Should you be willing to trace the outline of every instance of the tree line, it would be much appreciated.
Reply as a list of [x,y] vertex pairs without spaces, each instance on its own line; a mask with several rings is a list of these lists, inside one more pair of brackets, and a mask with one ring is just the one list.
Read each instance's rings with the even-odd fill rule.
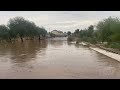
[[108,46],[113,46],[117,47],[117,45],[120,49],[120,19],[116,17],[109,17],[107,18],[102,20],[97,23],[97,25],[91,25],[87,28],[79,30],[80,29],[77,29],[73,32],[75,33],[70,33],[70,32],[69,30],[68,34],[75,37],[79,37],[80,41],[84,41],[96,44],[97,43],[102,43],[106,42]]
[[8,25],[0,25],[0,40],[3,41],[3,40],[5,41],[9,41],[14,40],[20,38],[22,42],[24,41],[23,38],[31,39],[38,38],[39,41],[41,38],[42,36],[42,38],[45,37],[45,36],[47,33],[46,29],[42,27],[37,26],[35,23],[25,19],[22,17],[14,17],[16,18],[9,19],[8,23],[6,24]]

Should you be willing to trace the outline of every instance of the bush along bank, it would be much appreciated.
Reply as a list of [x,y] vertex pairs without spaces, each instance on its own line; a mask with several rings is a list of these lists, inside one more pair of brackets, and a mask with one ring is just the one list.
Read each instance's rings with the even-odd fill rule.
[[[70,41],[75,40],[78,42],[76,43],[81,42],[87,42],[87,45],[90,46],[98,47],[105,50],[118,54],[120,54],[120,19],[116,17],[109,17],[100,21],[95,25],[91,25],[87,28],[79,30],[80,29],[76,29],[73,33],[70,34],[70,38],[73,38],[75,39],[71,39],[73,40],[69,39],[72,40]],[[79,38],[77,40],[75,38]]]

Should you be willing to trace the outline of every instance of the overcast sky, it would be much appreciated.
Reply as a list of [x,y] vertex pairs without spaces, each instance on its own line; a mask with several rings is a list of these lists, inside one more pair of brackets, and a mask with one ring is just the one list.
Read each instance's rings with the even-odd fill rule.
[[26,19],[27,19],[36,23],[36,25],[45,27],[48,31],[51,31],[55,29],[60,30],[64,32],[71,31],[73,32],[74,30],[78,28],[78,29],[82,29],[87,28],[90,24],[94,25],[99,21],[105,18],[108,18],[109,16],[120,17],[120,11],[0,11],[0,24],[4,24],[6,25],[9,19],[17,16],[21,16],[25,18]]

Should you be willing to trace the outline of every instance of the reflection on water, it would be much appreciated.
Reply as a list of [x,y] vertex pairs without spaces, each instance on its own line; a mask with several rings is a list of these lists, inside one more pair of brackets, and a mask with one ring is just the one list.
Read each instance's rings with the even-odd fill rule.
[[22,42],[24,43],[18,42],[16,42],[12,44],[13,43],[9,43],[9,46],[7,42],[7,45],[0,45],[0,54],[3,56],[8,54],[9,51],[11,62],[14,63],[23,63],[31,60],[35,58],[38,51],[42,51],[40,50],[44,49],[43,52],[45,52],[45,50],[47,47],[47,41],[35,42],[37,41],[29,41],[25,42]]
[[71,44],[68,40],[67,44],[70,46],[74,44],[72,42]]
[[49,45],[51,45],[56,48],[59,47],[61,47],[63,45],[63,41],[61,40],[49,40]]
[[0,78],[79,78],[120,78],[120,64],[119,62],[92,50],[87,47],[76,44],[72,44],[66,41],[58,40],[44,40],[39,42],[37,41],[28,41],[21,43],[22,42],[8,43],[5,44],[1,43],[0,46]]

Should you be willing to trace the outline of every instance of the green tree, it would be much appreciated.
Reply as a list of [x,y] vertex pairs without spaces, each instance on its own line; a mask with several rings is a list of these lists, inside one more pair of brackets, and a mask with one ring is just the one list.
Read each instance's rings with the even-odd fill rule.
[[92,37],[94,31],[94,27],[95,26],[91,25],[88,27],[87,35],[88,37]]
[[71,33],[69,30],[67,33],[68,36],[72,34]]
[[39,41],[41,37],[44,37],[44,39],[47,33],[46,29],[43,27],[37,27],[37,34],[39,38]]
[[4,25],[0,25],[0,39],[3,40],[12,40],[10,39],[9,28]]
[[76,29],[74,33],[75,36],[79,36],[79,29]]
[[37,26],[36,26],[34,22],[27,21],[26,24],[26,28],[25,33],[26,31],[26,36],[31,38],[32,39],[36,36],[37,36],[38,31],[36,30],[39,30]]
[[[15,37],[19,36],[22,42],[23,42],[23,38],[26,37],[30,37],[32,40],[35,36],[39,35],[37,34],[39,30],[38,26],[36,26],[34,22],[30,22],[29,20],[26,20],[22,17],[16,17],[14,18],[9,20],[8,27],[10,28],[11,36]],[[41,34],[43,32],[44,34],[44,31],[41,30]]]
[[[118,33],[118,32],[120,28],[119,24],[120,26],[120,22],[118,18],[114,18],[110,17],[106,19],[104,19],[104,20],[99,22],[97,25],[97,29],[99,33],[99,37],[103,43],[105,41],[110,42],[111,41],[114,34],[117,33]],[[118,34],[118,36],[119,36],[119,35]]]
[[9,27],[11,32],[13,33],[13,31],[16,36],[19,35],[19,38],[20,36],[22,43],[23,41],[23,37],[27,36],[26,35],[26,23],[27,21],[22,17],[16,17],[14,18],[9,20],[8,24],[8,28]]

